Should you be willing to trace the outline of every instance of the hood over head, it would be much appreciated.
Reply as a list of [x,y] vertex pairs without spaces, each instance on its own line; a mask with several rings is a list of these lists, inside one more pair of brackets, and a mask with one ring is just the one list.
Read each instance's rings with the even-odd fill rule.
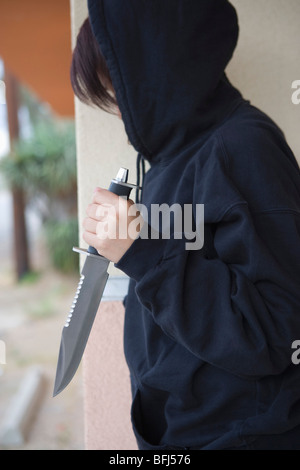
[[238,37],[238,23],[235,8],[226,0],[88,0],[89,16],[92,28],[108,67],[127,135],[134,148],[151,162],[157,161],[174,156],[178,150],[194,142],[201,133],[208,130],[221,121],[236,107],[241,98],[240,93],[229,84],[224,71],[234,51]]

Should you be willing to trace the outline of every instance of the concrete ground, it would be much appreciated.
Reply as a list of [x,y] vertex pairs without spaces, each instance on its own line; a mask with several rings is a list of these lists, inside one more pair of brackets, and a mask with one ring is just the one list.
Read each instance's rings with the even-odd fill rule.
[[[4,213],[3,208],[7,208],[7,193],[0,192],[1,221],[0,234],[0,341],[5,344],[6,364],[0,364],[0,430],[5,415],[9,410],[13,397],[19,392],[22,382],[33,366],[39,366],[42,371],[44,387],[40,403],[36,404],[34,416],[25,436],[24,444],[0,448],[18,450],[80,450],[84,448],[82,372],[80,367],[70,385],[57,397],[52,397],[61,333],[78,283],[78,275],[67,276],[60,274],[51,268],[43,245],[39,238],[38,222],[32,219],[32,227],[37,228],[31,242],[31,260],[37,274],[35,278],[19,284],[15,282],[12,256],[11,237],[11,228],[9,220],[9,210]],[[32,243],[36,244],[37,250],[32,250]]]

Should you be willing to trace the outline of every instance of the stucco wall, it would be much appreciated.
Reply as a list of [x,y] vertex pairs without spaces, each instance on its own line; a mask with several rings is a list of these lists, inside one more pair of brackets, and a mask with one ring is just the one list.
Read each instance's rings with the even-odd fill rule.
[[[300,0],[232,0],[238,11],[241,30],[239,44],[228,70],[229,78],[252,103],[268,113],[282,128],[299,161],[300,161],[300,141],[299,137],[300,105],[294,105],[291,100],[292,92],[291,85],[294,80],[300,80],[300,44],[299,37],[300,15]],[[130,394],[127,368],[123,356],[122,348],[123,334],[123,307],[121,301],[116,300],[102,303],[84,356],[85,422],[86,449],[136,449],[135,441],[131,429],[129,416],[130,406]],[[94,188],[99,185],[106,187],[121,165],[130,168],[130,180],[135,181],[135,151],[128,145],[123,125],[117,118],[87,107],[76,100],[76,112],[78,163],[79,205],[79,219],[83,220],[86,206],[90,201]],[[72,12],[73,43],[78,28],[87,14],[86,4],[81,0],[71,0]],[[117,277],[123,274],[113,269],[110,274]]]
[[[106,449],[135,449],[136,446],[130,423],[130,389],[128,373],[123,354],[123,327],[124,309],[120,299],[123,295],[123,286],[117,286],[114,290],[114,300],[102,302],[98,313],[96,317],[83,360],[85,444],[87,450]],[[85,216],[85,210],[91,199],[96,186],[108,187],[110,181],[116,174],[120,166],[126,166],[129,170],[129,180],[135,183],[135,152],[128,144],[123,124],[118,118],[86,106],[76,99],[75,105],[77,148],[79,218],[81,222]],[[73,43],[79,27],[87,15],[86,3],[81,0],[71,0],[71,10],[73,37]],[[109,270],[111,279],[123,275],[110,264]],[[80,238],[82,248],[86,244]]]
[[282,128],[290,145],[300,163],[300,140],[299,136],[300,116],[300,105],[293,104],[291,98],[293,91],[291,87],[293,82],[300,79],[300,0],[232,0],[232,4],[237,8],[239,18],[240,32],[238,47],[228,69],[228,75],[231,80],[242,92],[244,97],[270,115]]

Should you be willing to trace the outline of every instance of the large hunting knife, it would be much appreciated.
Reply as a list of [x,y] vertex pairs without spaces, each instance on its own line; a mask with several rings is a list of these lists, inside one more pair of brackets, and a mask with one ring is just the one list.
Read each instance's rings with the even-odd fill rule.
[[[86,250],[75,247],[72,250],[87,255],[81,274],[77,290],[68,316],[65,324],[63,328],[59,353],[53,396],[58,394],[69,384],[77,370],[86,346],[88,339],[103,293],[108,277],[107,271],[110,261],[99,254],[95,248],[90,247]],[[128,170],[124,168],[120,168],[116,178],[112,180],[108,190],[121,197],[125,197],[128,199],[132,188],[137,186],[128,183]]]

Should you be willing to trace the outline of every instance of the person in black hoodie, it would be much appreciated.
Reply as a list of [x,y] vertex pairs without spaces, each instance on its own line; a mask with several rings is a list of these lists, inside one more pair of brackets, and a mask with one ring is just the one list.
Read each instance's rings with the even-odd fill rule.
[[[159,450],[168,449],[273,449],[300,450],[300,367],[292,359],[294,341],[300,339],[300,175],[298,164],[280,129],[269,117],[242,97],[241,93],[231,85],[224,72],[238,40],[238,22],[235,8],[226,0],[88,0],[89,16],[78,36],[72,64],[72,83],[75,94],[82,100],[108,110],[117,104],[129,140],[137,152],[139,162],[149,161],[150,168],[144,177],[141,202],[150,211],[152,205],[192,204],[195,217],[197,204],[204,204],[204,243],[197,249],[186,249],[186,237],[174,233],[168,238],[139,236],[122,240],[100,240],[97,236],[97,210],[104,203],[116,204],[116,196],[103,189],[96,192],[84,223],[84,239],[131,278],[125,304],[124,349],[130,373],[133,394],[132,423],[139,449]],[[133,202],[126,203],[126,212]]]

